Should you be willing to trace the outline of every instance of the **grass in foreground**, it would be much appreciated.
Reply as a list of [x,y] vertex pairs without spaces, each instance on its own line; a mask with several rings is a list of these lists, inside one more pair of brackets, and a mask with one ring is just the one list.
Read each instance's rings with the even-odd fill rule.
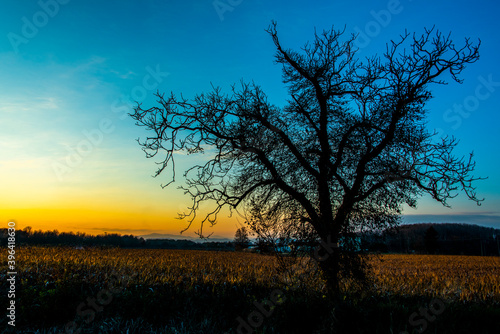
[[[29,247],[18,249],[16,300],[16,330],[40,329],[39,333],[57,333],[80,329],[83,333],[189,333],[281,333],[416,333],[423,329],[429,333],[497,333],[500,323],[500,258],[488,257],[399,255],[385,255],[372,258],[375,285],[373,291],[365,291],[364,295],[352,294],[346,287],[344,302],[335,305],[324,297],[322,280],[297,266],[294,271],[295,277],[284,277],[277,269],[275,257],[243,253],[171,250],[87,249]],[[3,292],[7,286],[4,272],[0,278]],[[7,327],[5,316],[2,320],[3,329]],[[2,248],[2,258],[6,259],[6,250]]]

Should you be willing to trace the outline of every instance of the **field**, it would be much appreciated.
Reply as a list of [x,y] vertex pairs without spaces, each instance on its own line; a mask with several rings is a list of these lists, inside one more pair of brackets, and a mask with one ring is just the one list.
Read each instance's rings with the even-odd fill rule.
[[[323,282],[315,271],[306,270],[309,262],[296,263],[291,274],[279,270],[275,257],[248,253],[171,250],[120,249],[88,249],[29,247],[17,249],[16,324],[18,332],[38,329],[40,333],[119,333],[123,332],[136,333],[397,333],[427,332],[432,333],[496,333],[500,325],[500,257],[486,257],[405,255],[389,255],[373,256],[370,260],[374,275],[373,288],[359,293],[353,293],[348,285],[344,286],[344,301],[334,303],[325,298]],[[7,291],[5,269],[0,276],[2,291]],[[1,249],[4,269],[7,257],[6,249]],[[1,297],[3,306],[7,303],[5,293]],[[1,328],[5,328],[7,319],[3,316]]]

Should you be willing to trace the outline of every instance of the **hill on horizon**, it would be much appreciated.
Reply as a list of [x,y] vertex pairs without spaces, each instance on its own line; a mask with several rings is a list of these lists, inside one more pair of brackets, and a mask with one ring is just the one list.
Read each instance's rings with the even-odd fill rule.
[[166,234],[158,233],[149,233],[151,234],[142,235],[138,235],[138,237],[141,237],[147,240],[165,239],[174,240],[188,240],[196,242],[227,242],[232,241],[232,239],[220,236],[214,235],[216,236],[211,236],[208,238],[202,239],[198,237],[183,235]]
[[457,255],[500,255],[500,229],[485,227],[473,224],[451,223],[420,223],[418,224],[406,224],[387,229],[381,232],[370,233],[370,232],[364,234],[365,248],[373,251],[403,253],[419,253]]

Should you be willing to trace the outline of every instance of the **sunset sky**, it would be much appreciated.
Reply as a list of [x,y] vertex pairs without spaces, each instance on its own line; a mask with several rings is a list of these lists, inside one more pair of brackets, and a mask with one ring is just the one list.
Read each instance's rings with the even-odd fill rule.
[[[89,233],[118,232],[124,234],[179,233],[187,224],[174,218],[189,205],[189,198],[176,188],[183,179],[164,189],[159,185],[168,181],[168,175],[152,178],[157,166],[152,159],[146,159],[135,139],[146,136],[144,129],[137,127],[129,116],[133,100],[142,102],[145,107],[154,105],[154,91],[182,93],[186,98],[210,90],[212,84],[226,90],[242,79],[260,84],[275,105],[284,105],[287,95],[281,80],[281,68],[273,63],[274,45],[264,29],[276,19],[283,46],[297,48],[313,38],[314,29],[345,28],[347,33],[360,33],[359,56],[364,57],[383,52],[387,41],[396,38],[405,31],[422,33],[424,28],[433,26],[445,33],[452,32],[452,38],[459,47],[466,37],[482,41],[479,61],[464,70],[462,86],[454,82],[433,88],[434,98],[428,105],[429,127],[444,135],[453,135],[461,140],[457,153],[463,155],[474,150],[478,176],[489,176],[488,180],[477,183],[478,195],[487,199],[480,208],[462,194],[450,202],[452,209],[444,208],[426,198],[422,199],[417,210],[405,209],[406,220],[410,222],[450,222],[473,223],[500,228],[500,124],[500,19],[500,3],[493,1],[427,1],[423,0],[379,1],[318,1],[200,0],[142,1],[48,0],[34,1],[5,0],[0,7],[0,223],[6,227],[9,220],[16,220],[19,229],[29,225],[35,229],[85,232]],[[231,238],[242,220],[224,215],[216,226],[205,231]],[[189,157],[182,157],[177,175],[192,162]],[[193,235],[199,226],[195,223],[186,235]]]

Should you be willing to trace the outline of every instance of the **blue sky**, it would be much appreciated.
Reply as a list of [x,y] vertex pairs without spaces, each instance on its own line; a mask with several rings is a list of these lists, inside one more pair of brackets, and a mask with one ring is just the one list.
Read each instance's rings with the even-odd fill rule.
[[[489,176],[488,180],[476,183],[479,196],[487,198],[481,208],[461,196],[450,202],[452,209],[444,208],[424,197],[417,210],[405,209],[408,221],[465,222],[500,227],[499,133],[500,71],[498,60],[500,45],[498,12],[500,5],[492,1],[425,1],[421,0],[381,1],[252,1],[248,0],[192,1],[85,1],[71,0],[23,1],[5,0],[0,11],[0,203],[0,221],[15,219],[21,228],[28,225],[38,229],[78,230],[92,233],[111,232],[142,234],[154,232],[178,233],[186,224],[173,218],[190,202],[174,186],[164,189],[159,186],[168,178],[151,178],[157,166],[145,157],[134,139],[146,135],[125,113],[131,111],[130,101],[138,100],[148,107],[154,103],[154,91],[183,93],[187,97],[210,90],[211,84],[227,89],[242,79],[260,84],[274,104],[283,105],[286,98],[279,67],[273,64],[274,49],[271,39],[263,30],[276,19],[283,46],[297,49],[313,37],[314,29],[345,28],[347,33],[360,33],[360,57],[383,53],[387,41],[396,38],[405,31],[422,33],[424,28],[433,26],[445,33],[451,32],[453,40],[460,46],[465,37],[482,40],[480,61],[467,67],[462,76],[464,83],[435,87],[433,91],[435,97],[429,104],[429,127],[461,139],[458,155],[475,151],[478,176]],[[240,220],[224,219],[210,231],[217,235],[232,236]]]

